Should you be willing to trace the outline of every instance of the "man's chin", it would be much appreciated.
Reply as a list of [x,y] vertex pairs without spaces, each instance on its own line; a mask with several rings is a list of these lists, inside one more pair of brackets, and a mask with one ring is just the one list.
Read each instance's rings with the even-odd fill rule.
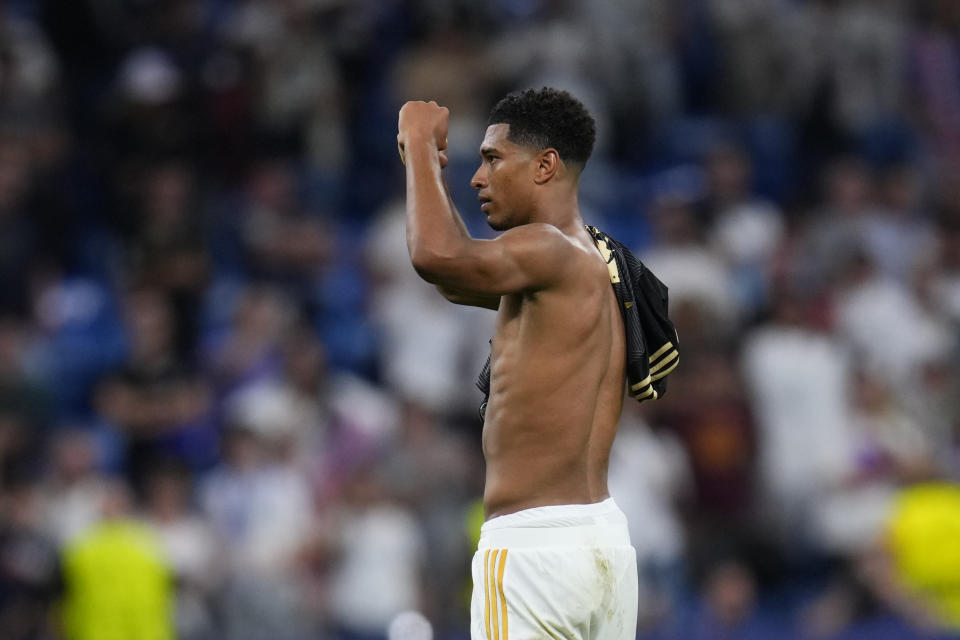
[[503,231],[508,230],[512,226],[504,221],[494,219],[488,216],[487,221],[488,225],[495,231]]

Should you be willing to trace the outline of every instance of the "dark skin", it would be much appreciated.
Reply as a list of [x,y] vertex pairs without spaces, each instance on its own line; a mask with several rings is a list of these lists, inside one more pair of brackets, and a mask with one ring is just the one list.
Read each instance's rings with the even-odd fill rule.
[[491,228],[504,232],[494,240],[471,239],[451,200],[443,176],[449,111],[433,102],[409,102],[400,110],[398,144],[406,169],[407,242],[412,262],[420,276],[433,284],[451,302],[498,310],[496,329],[492,344],[491,390],[482,437],[486,468],[484,504],[487,519],[537,506],[596,503],[608,497],[607,464],[622,407],[625,378],[625,342],[623,326],[606,265],[584,227],[578,207],[578,181],[582,166],[565,163],[555,148],[536,149],[509,141],[509,124],[490,125],[480,149],[482,162],[471,181]]

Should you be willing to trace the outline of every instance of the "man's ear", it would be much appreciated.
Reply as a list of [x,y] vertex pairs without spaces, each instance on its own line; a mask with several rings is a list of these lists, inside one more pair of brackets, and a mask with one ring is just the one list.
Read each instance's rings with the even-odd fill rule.
[[559,170],[561,165],[561,161],[558,152],[552,148],[548,148],[540,153],[537,158],[537,165],[535,171],[534,180],[536,184],[544,184],[553,178]]

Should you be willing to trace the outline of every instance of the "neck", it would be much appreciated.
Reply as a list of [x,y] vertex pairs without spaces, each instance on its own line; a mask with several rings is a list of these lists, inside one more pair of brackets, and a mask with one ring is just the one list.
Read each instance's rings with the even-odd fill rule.
[[567,233],[583,227],[583,221],[580,213],[576,187],[546,194],[537,205],[528,222],[537,222],[550,224]]

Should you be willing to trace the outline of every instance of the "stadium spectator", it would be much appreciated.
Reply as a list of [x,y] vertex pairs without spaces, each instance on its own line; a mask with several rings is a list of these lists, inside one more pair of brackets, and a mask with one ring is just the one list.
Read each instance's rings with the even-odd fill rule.
[[171,640],[175,639],[173,578],[160,542],[149,529],[134,520],[132,514],[132,493],[122,481],[114,480],[109,485],[101,506],[101,519],[65,547],[62,554],[63,588],[61,623],[66,640],[92,640],[105,637],[122,637],[134,640]]
[[221,400],[233,392],[259,380],[270,378],[276,375],[280,365],[279,345],[282,337],[295,320],[295,312],[288,298],[269,286],[251,284],[242,288],[231,302],[226,312],[218,310],[226,319],[225,326],[211,326],[201,346],[201,358],[208,378],[212,380],[218,396]]
[[383,477],[395,499],[416,515],[431,560],[422,563],[422,610],[433,623],[438,635],[463,627],[467,620],[459,609],[463,594],[450,586],[457,585],[463,580],[464,559],[468,557],[470,548],[462,526],[465,506],[473,496],[475,487],[482,479],[477,472],[476,453],[463,429],[457,429],[438,414],[410,402],[404,407],[397,434],[386,442],[389,452],[382,463]]
[[335,558],[330,583],[330,616],[334,627],[345,640],[372,640],[385,638],[387,628],[394,617],[405,611],[420,608],[423,594],[422,571],[431,554],[425,545],[422,532],[414,514],[397,502],[381,475],[374,458],[356,468],[350,482],[346,484],[342,501],[332,517],[336,518]]
[[223,559],[213,530],[193,504],[192,477],[190,470],[174,464],[153,469],[147,480],[144,521],[160,541],[172,573],[176,592],[174,618],[175,636],[181,640],[207,640],[217,637],[213,611],[213,597],[220,585],[223,569]]
[[888,573],[892,587],[919,620],[920,626],[928,626],[952,633],[960,633],[960,582],[957,578],[960,559],[952,542],[960,529],[960,489],[955,485],[939,482],[930,482],[905,489],[898,497],[889,522],[888,543],[888,557],[882,566]]
[[0,131],[0,243],[0,276],[7,285],[0,294],[0,310],[5,314],[24,314],[29,308],[29,281],[24,276],[35,268],[42,244],[42,235],[28,207],[31,193],[33,164],[27,140],[19,136]]
[[717,559],[706,571],[702,580],[701,598],[695,615],[685,620],[677,637],[683,640],[705,640],[709,638],[727,638],[731,640],[750,640],[774,637],[788,639],[792,634],[786,625],[774,625],[763,617],[757,606],[757,582],[754,574],[747,564],[737,558]]
[[750,158],[746,151],[735,146],[722,144],[710,149],[706,159],[707,190],[700,212],[709,228],[708,239],[713,248],[727,263],[730,269],[739,306],[750,318],[768,304],[773,260],[783,238],[785,224],[782,213],[774,203],[753,196],[751,191],[752,169]]
[[626,407],[611,455],[609,474],[610,492],[629,519],[631,541],[636,550],[640,583],[639,627],[643,630],[670,628],[675,624],[686,584],[685,556],[687,549],[687,535],[681,519],[681,507],[689,503],[693,481],[688,457],[679,439],[669,430],[661,427],[655,428],[646,423],[638,405],[630,404]]
[[125,270],[130,280],[138,286],[154,289],[169,301],[175,316],[175,343],[179,357],[188,361],[192,358],[198,331],[199,306],[209,278],[210,260],[204,241],[204,214],[197,205],[190,168],[182,163],[172,162],[151,167],[143,173],[136,211],[132,212],[133,223],[132,235],[129,239]]
[[671,301],[678,305],[690,304],[695,306],[706,320],[706,326],[713,327],[713,335],[724,335],[735,327],[741,311],[729,267],[722,258],[706,244],[705,234],[698,221],[693,196],[686,194],[663,194],[657,201],[652,215],[657,231],[657,242],[650,249],[639,253],[647,266],[670,287]]
[[178,460],[199,469],[209,465],[215,444],[210,421],[210,390],[207,382],[184,364],[175,349],[175,326],[172,309],[166,299],[155,290],[143,288],[128,292],[125,302],[129,349],[127,361],[103,380],[96,391],[97,410],[121,435],[125,443],[124,460],[125,470],[135,490],[143,492],[146,475],[152,467],[168,459]]
[[53,414],[49,406],[49,397],[43,385],[31,375],[28,325],[14,318],[0,316],[0,484],[32,476],[38,472],[36,461],[32,459],[41,446],[44,432],[50,425]]
[[43,518],[43,502],[39,488],[34,481],[21,480],[10,484],[0,493],[0,582],[0,633],[5,638],[20,640],[48,636],[51,632],[49,610],[55,599],[59,581],[57,542],[45,530]]
[[301,201],[295,168],[290,161],[270,160],[256,166],[250,180],[250,205],[242,214],[242,240],[248,270],[253,277],[271,282],[304,300],[312,303],[311,296],[321,270],[329,258],[334,239],[331,228],[321,216],[306,209]]
[[286,425],[272,422],[273,415],[231,415],[228,430],[224,435],[223,461],[200,484],[200,502],[202,509],[211,522],[226,564],[221,606],[223,630],[232,638],[255,640],[259,638],[295,639],[310,632],[312,623],[298,560],[301,552],[312,536],[316,521],[313,496],[307,475],[296,466],[294,442]]
[[51,437],[49,444],[50,467],[42,487],[45,516],[45,529],[61,547],[70,542],[100,520],[102,506],[109,485],[108,478],[100,471],[104,456],[98,449],[94,434],[89,430],[73,427],[68,427],[60,430]]
[[849,357],[836,339],[816,328],[810,303],[794,292],[782,290],[774,301],[771,321],[748,333],[742,352],[742,367],[748,395],[754,407],[758,434],[758,477],[763,517],[772,519],[773,531],[789,548],[800,549],[818,544],[809,530],[813,510],[820,495],[838,482],[850,456],[851,432],[849,385],[850,381]]

